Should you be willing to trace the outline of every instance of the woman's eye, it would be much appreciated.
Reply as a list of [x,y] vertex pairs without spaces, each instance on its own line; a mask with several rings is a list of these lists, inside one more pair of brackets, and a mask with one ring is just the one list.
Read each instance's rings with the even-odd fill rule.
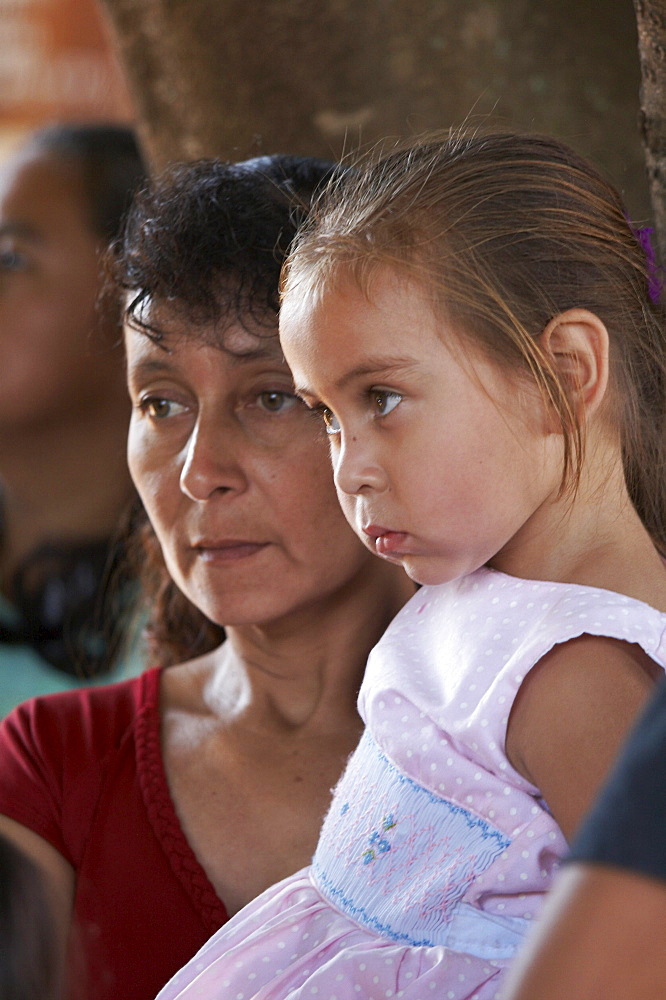
[[402,395],[396,392],[377,389],[371,390],[371,398],[376,410],[377,414],[381,416],[385,416],[397,407],[402,400]]
[[25,270],[28,264],[28,260],[25,255],[14,249],[6,248],[0,251],[0,271],[12,272]]
[[292,394],[283,391],[275,390],[268,390],[260,393],[257,398],[260,407],[270,413],[281,413],[291,408],[298,402],[297,397]]
[[147,397],[140,401],[139,407],[142,412],[153,420],[161,420],[178,414],[184,412],[185,408],[183,405],[162,397]]

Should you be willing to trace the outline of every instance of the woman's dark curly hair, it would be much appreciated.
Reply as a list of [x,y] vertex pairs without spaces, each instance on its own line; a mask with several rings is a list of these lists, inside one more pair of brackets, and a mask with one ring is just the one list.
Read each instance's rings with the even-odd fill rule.
[[[173,166],[139,194],[129,215],[123,237],[114,247],[111,265],[112,281],[127,293],[126,321],[158,343],[163,334],[145,319],[141,304],[149,300],[167,304],[179,317],[185,319],[193,337],[207,339],[224,350],[224,331],[232,324],[247,321],[265,327],[267,336],[276,336],[281,265],[316,193],[339,171],[332,163],[312,158],[275,155],[232,164],[213,159]],[[156,537],[145,512],[139,513],[134,530],[133,558],[143,586],[143,611],[147,618],[145,631],[150,661],[168,666],[205,653],[224,641],[224,628],[210,621],[180,592],[169,575]]]

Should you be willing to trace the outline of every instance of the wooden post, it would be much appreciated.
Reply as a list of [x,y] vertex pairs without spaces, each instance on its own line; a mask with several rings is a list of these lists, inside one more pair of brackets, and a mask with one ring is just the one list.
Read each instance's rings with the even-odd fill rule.
[[638,30],[639,52],[642,77],[640,127],[645,151],[648,181],[654,219],[656,251],[661,264],[666,264],[666,0],[634,0]]
[[592,5],[575,0],[372,0],[148,0],[101,0],[113,24],[147,152],[158,168],[173,160],[215,155],[235,160],[263,153],[284,152],[338,158],[345,151],[389,137],[405,137],[433,128],[445,128],[466,120],[549,132],[564,138],[602,166],[623,190],[631,216],[641,223],[649,213],[645,161],[638,126],[640,72],[636,42],[636,18],[629,0],[606,0]]

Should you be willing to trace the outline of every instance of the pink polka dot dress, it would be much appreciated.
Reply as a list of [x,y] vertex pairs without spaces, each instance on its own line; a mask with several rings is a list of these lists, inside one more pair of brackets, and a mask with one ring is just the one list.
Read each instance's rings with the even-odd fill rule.
[[161,992],[158,1000],[375,1000],[394,997],[409,1000],[490,1000],[500,996],[502,976],[538,912],[567,846],[538,791],[510,766],[503,747],[511,705],[527,672],[552,646],[587,632],[639,644],[661,667],[666,667],[666,615],[627,596],[588,587],[522,580],[483,568],[454,583],[421,589],[398,615],[371,654],[358,705],[368,727],[336,789],[311,866],[273,886],[229,921]]

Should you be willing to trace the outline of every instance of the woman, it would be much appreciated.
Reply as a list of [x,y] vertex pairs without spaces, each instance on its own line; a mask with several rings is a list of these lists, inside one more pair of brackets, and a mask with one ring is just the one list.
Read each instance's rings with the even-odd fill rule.
[[62,925],[74,916],[87,977],[84,991],[70,987],[70,996],[150,1000],[174,971],[231,915],[266,887],[309,861],[332,788],[362,731],[355,700],[369,650],[414,588],[399,569],[380,562],[358,542],[339,510],[320,424],[297,400],[276,336],[279,268],[300,216],[329,165],[280,157],[233,166],[210,162],[176,169],[137,203],[116,260],[116,281],[129,291],[126,342],[132,414],[128,450],[131,472],[151,522],[145,559],[154,663],[177,665],[101,691],[38,700],[9,717],[0,736],[0,827],[50,871]]
[[[120,337],[120,305],[116,296],[97,308],[101,276],[100,259],[110,240],[118,237],[133,193],[146,179],[140,152],[133,131],[116,125],[55,124],[30,135],[24,145],[0,168],[0,333],[2,348],[0,387],[0,717],[29,696],[70,689],[90,679],[119,680],[142,668],[137,649],[120,656],[125,603],[119,565],[119,523],[133,495],[124,454],[128,412]],[[108,588],[111,577],[119,586]]]

